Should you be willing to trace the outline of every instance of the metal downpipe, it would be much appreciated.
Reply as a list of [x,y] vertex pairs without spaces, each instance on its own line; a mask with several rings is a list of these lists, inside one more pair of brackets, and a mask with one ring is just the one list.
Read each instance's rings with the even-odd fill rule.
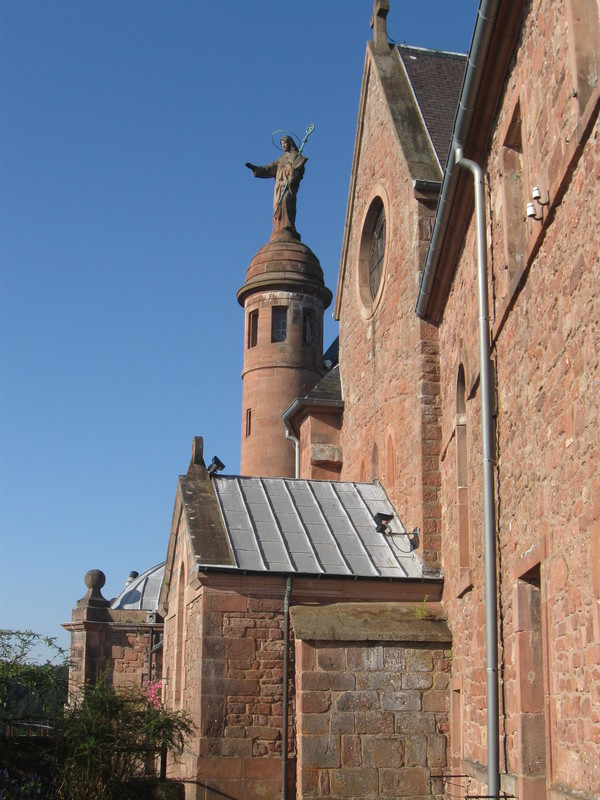
[[295,472],[294,476],[296,479],[299,478],[300,466],[300,443],[298,438],[292,434],[285,421],[284,420],[285,431],[285,435],[287,439],[291,441],[294,445],[295,449]]
[[472,172],[474,179],[476,235],[479,333],[479,358],[480,376],[484,534],[485,606],[486,632],[487,719],[488,797],[499,798],[500,787],[499,764],[498,638],[495,516],[493,416],[487,276],[487,260],[484,179],[482,168],[472,160],[464,158],[462,148],[456,147],[455,164]]
[[288,736],[289,676],[289,611],[293,580],[291,576],[288,576],[286,582],[286,589],[284,599],[284,637],[283,644],[284,648],[283,659],[283,689],[282,712],[283,716],[282,723],[282,779],[281,796],[282,800],[286,800],[287,794],[287,770]]

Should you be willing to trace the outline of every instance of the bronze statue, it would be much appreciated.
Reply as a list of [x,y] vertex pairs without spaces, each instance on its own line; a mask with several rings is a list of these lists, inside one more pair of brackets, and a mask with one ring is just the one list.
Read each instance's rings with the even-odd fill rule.
[[307,133],[299,150],[291,136],[285,135],[280,139],[281,146],[284,152],[277,160],[264,166],[258,166],[248,162],[244,165],[252,171],[254,177],[263,178],[275,178],[273,209],[273,235],[288,232],[299,239],[295,226],[296,212],[296,198],[299,186],[304,174],[307,158],[302,156],[301,152],[309,133],[307,128]]

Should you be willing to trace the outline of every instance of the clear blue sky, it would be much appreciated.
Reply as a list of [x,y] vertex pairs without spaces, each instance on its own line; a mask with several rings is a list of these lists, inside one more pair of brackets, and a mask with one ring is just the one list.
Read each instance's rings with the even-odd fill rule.
[[[59,623],[69,620],[74,602],[85,593],[84,572],[97,567],[107,573],[106,598],[118,595],[130,570],[142,571],[165,558],[178,474],[187,470],[193,435],[204,435],[206,457],[218,454],[231,474],[239,471],[243,314],[235,299],[251,257],[270,235],[272,182],[253,179],[244,162],[267,163],[278,156],[271,142],[272,131],[288,128],[302,136],[309,122],[317,125],[304,153],[310,158],[298,198],[298,231],[321,260],[327,285],[335,292],[350,174],[362,72],[372,0],[252,0],[89,0],[0,0],[0,487],[0,627],[31,629],[69,641]],[[475,0],[392,0],[387,29],[394,40],[424,47],[467,52],[479,3]],[[337,334],[330,310],[326,312],[326,346]]]

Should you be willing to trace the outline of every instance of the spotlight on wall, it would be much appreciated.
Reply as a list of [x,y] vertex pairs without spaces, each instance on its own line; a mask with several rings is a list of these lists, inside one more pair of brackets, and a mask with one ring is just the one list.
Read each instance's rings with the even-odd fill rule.
[[413,550],[418,548],[420,541],[420,530],[417,526],[414,530],[407,533],[411,546]]
[[394,515],[392,514],[381,512],[377,512],[373,517],[376,524],[376,531],[380,533],[388,533],[389,523],[393,518]]
[[209,476],[212,476],[215,472],[224,470],[225,466],[215,454],[212,461],[207,470]]

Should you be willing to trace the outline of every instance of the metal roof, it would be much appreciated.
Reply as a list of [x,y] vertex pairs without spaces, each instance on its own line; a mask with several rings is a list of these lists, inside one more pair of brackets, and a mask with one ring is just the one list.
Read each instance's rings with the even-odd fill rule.
[[160,591],[166,563],[162,562],[139,575],[132,580],[127,582],[121,594],[111,602],[111,608],[116,609],[139,610],[153,611],[157,610]]
[[[230,476],[213,476],[212,480],[235,565],[197,563],[199,567],[224,567],[228,569],[272,573],[297,573],[307,575],[397,578],[423,578],[422,563],[413,549],[407,532],[380,484]],[[377,532],[374,516],[377,512],[393,515],[389,525],[389,533]]]

